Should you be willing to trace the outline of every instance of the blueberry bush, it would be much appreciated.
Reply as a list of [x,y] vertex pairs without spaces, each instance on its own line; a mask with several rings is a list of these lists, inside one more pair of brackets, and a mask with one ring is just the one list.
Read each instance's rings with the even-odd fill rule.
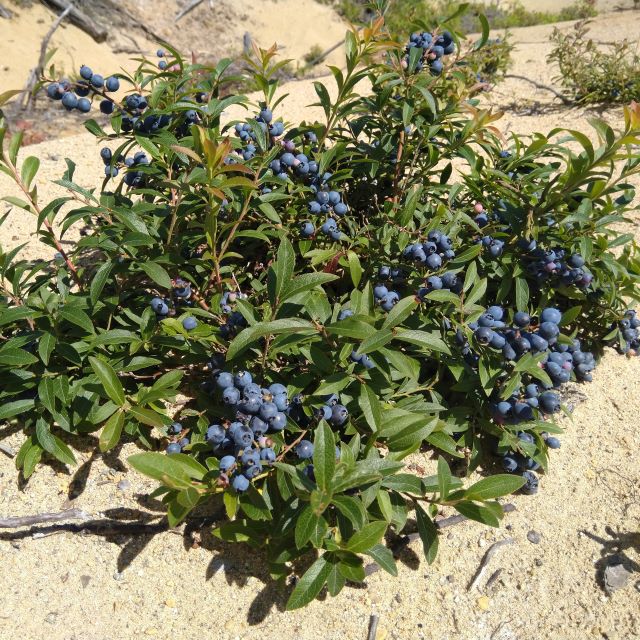
[[548,57],[548,61],[557,65],[559,73],[555,80],[561,84],[565,92],[570,99],[580,103],[618,103],[627,104],[633,100],[640,100],[640,58],[636,45],[625,40],[603,47],[588,37],[589,21],[583,20],[575,24],[573,30],[566,33],[555,27],[550,39],[554,45]]
[[[3,199],[37,219],[38,239],[51,250],[51,261],[20,260],[20,247],[0,254],[0,376],[0,418],[25,433],[16,466],[27,479],[42,460],[74,464],[73,443],[83,437],[104,452],[134,440],[143,449],[128,459],[133,468],[156,480],[172,526],[206,502],[220,501],[229,517],[214,531],[220,538],[263,548],[272,576],[285,580],[302,557],[316,554],[290,595],[289,608],[304,606],[325,588],[335,596],[347,582],[364,580],[363,556],[368,556],[393,575],[397,568],[383,537],[403,530],[410,515],[415,519],[428,562],[434,561],[439,543],[434,517],[444,507],[494,527],[503,515],[499,498],[518,490],[534,494],[561,431],[552,418],[562,407],[558,389],[569,380],[588,381],[606,343],[631,356],[638,352],[640,319],[626,305],[638,296],[640,264],[633,236],[624,230],[635,194],[627,179],[639,171],[640,107],[625,107],[625,129],[616,133],[602,121],[592,121],[597,144],[575,130],[504,139],[494,124],[501,117],[465,94],[455,76],[459,39],[444,23],[396,44],[378,16],[365,30],[346,33],[346,67],[332,69],[333,95],[322,80],[314,83],[323,119],[290,124],[281,118],[275,47],[245,58],[246,73],[262,91],[259,99],[227,92],[229,60],[212,67],[191,63],[167,46],[133,73],[103,77],[83,66],[77,81],[43,78],[43,90],[64,109],[99,110],[111,116],[108,132],[90,118],[85,126],[105,146],[88,161],[104,167],[104,181],[92,189],[76,184],[72,161],[58,182],[66,195],[42,203],[37,190],[38,158],[23,156],[20,133],[3,141],[0,169],[14,180],[22,196]],[[433,453],[435,474],[422,477],[405,469],[406,458],[417,451]],[[246,106],[246,118],[232,121],[223,113],[233,105]],[[84,233],[66,249],[61,240],[80,225]],[[474,470],[483,472],[476,483],[460,478]],[[475,48],[488,41],[487,28]]]

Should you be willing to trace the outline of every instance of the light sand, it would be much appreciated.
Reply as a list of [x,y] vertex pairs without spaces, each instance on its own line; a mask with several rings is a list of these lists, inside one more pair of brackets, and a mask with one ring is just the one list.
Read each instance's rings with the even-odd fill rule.
[[[518,510],[506,516],[503,528],[492,531],[471,522],[443,531],[440,556],[431,568],[422,559],[418,542],[399,558],[400,576],[394,579],[380,572],[368,578],[366,588],[346,588],[338,598],[312,603],[306,610],[287,614],[281,610],[288,595],[268,581],[267,571],[259,556],[246,549],[224,545],[203,532],[201,547],[187,550],[178,536],[167,533],[148,538],[102,540],[96,537],[67,534],[13,540],[1,533],[3,593],[0,617],[0,639],[110,640],[140,637],[172,639],[351,640],[365,638],[370,614],[380,615],[379,639],[496,640],[584,640],[589,638],[620,640],[640,638],[640,573],[635,573],[628,587],[606,598],[595,579],[603,557],[616,549],[607,527],[615,533],[625,555],[640,564],[640,478],[638,417],[640,361],[607,352],[591,384],[573,387],[588,398],[577,405],[572,420],[563,419],[562,449],[553,453],[550,473],[542,478],[539,496],[511,498]],[[139,497],[155,486],[110,457],[89,461],[89,452],[79,452],[83,470],[40,469],[22,492],[18,489],[11,460],[0,455],[0,512],[3,516],[52,511],[69,506],[69,495],[75,495],[74,475],[88,474],[86,489],[71,503],[92,513],[111,515],[117,508],[133,520],[155,509]],[[566,125],[588,132],[587,117],[595,116],[594,110],[557,108],[551,95],[511,79],[484,100],[508,111],[499,124],[502,131],[528,132]],[[44,158],[41,191],[49,198],[59,191],[43,181],[61,175],[65,154],[79,161],[78,182],[93,186],[102,170],[95,143],[88,134],[32,146],[28,151]],[[550,72],[544,64],[549,27],[518,30],[514,72],[548,83]],[[500,549],[488,572],[503,569],[493,586],[468,593],[466,587],[489,544],[510,535],[517,544]],[[288,84],[284,111],[290,119],[321,117],[305,106],[316,100],[310,82]],[[640,15],[631,13],[597,18],[594,32],[639,39]],[[13,213],[1,239],[11,246],[30,237],[34,226],[24,213]],[[622,109],[615,107],[602,112],[610,123],[619,127]],[[433,461],[414,455],[410,462],[432,468]],[[528,542],[527,533],[533,529],[541,535],[540,545]],[[25,254],[48,256],[31,243]],[[0,177],[0,193],[12,192],[9,183]],[[128,444],[120,454],[120,461],[137,449]],[[7,440],[17,449],[22,437],[17,433]],[[116,485],[124,477],[132,484],[122,492]]]

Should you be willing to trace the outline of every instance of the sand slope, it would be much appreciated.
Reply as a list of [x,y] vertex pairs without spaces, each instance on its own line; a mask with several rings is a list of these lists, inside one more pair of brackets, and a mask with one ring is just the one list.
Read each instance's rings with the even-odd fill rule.
[[[440,556],[431,568],[422,560],[419,543],[412,544],[399,560],[400,578],[394,579],[380,572],[369,577],[365,588],[347,588],[335,599],[312,603],[307,609],[289,614],[281,611],[288,594],[271,583],[259,556],[239,547],[230,549],[203,532],[198,548],[170,533],[131,539],[60,534],[40,539],[0,532],[3,561],[3,606],[0,616],[0,639],[103,640],[141,638],[179,639],[346,640],[365,638],[370,614],[380,614],[379,639],[496,640],[584,640],[590,638],[613,640],[640,638],[640,573],[635,573],[628,587],[606,598],[596,579],[604,556],[620,549],[640,570],[640,478],[638,418],[640,362],[607,353],[591,384],[577,387],[574,417],[561,421],[566,430],[560,450],[552,454],[551,473],[542,478],[538,497],[513,497],[517,512],[507,515],[502,529],[492,531],[471,522],[443,531]],[[73,504],[93,514],[145,521],[161,511],[142,497],[155,486],[121,463],[136,447],[127,445],[117,458],[79,452],[82,467],[72,470],[41,468],[22,492],[17,486],[12,461],[0,454],[0,515],[20,515],[57,510]],[[588,132],[586,120],[597,112],[583,108],[559,109],[549,94],[514,79],[483,99],[497,108],[511,108],[499,124],[503,131],[528,132],[566,125]],[[94,140],[88,134],[31,147],[28,151],[43,158],[42,180],[60,176],[65,154],[77,160],[79,184],[93,185],[102,170]],[[550,71],[543,64],[549,27],[519,30],[514,73],[549,82]],[[491,587],[467,592],[467,584],[490,543],[511,536],[516,544],[501,549],[488,571],[503,570]],[[305,107],[316,99],[311,85],[307,82],[286,86],[289,96],[283,108],[290,119],[320,117]],[[597,18],[593,29],[639,39],[640,15],[628,13]],[[2,231],[2,242],[11,246],[30,237],[34,226],[24,213],[14,213]],[[621,108],[615,107],[601,113],[613,126],[621,123]],[[50,197],[58,190],[41,181],[41,191]],[[541,535],[539,544],[531,543],[526,535],[533,530]],[[432,461],[415,455],[411,461],[431,467]],[[32,244],[25,254],[48,256]],[[18,448],[21,437],[15,433],[8,442]],[[12,189],[1,177],[0,194]],[[582,393],[589,394],[584,403],[576,403]],[[126,478],[129,487],[117,484]]]

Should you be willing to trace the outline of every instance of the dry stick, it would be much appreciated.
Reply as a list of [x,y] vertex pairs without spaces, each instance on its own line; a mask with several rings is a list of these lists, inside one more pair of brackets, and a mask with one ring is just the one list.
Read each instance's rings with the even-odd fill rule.
[[571,105],[572,101],[567,98],[559,92],[553,88],[547,85],[539,83],[524,76],[515,74],[507,74],[503,77],[507,78],[518,79],[526,81],[537,87],[537,88],[544,89],[552,93],[562,101],[566,105]]
[[471,591],[480,581],[485,572],[487,567],[495,553],[503,546],[513,544],[515,540],[512,538],[507,538],[493,544],[488,550],[483,558],[477,571],[474,577],[466,590]]
[[13,16],[12,12],[7,9],[2,5],[0,5],[0,17],[7,19],[9,19]]
[[10,446],[3,443],[0,443],[0,451],[1,451],[11,458],[15,457],[16,453],[15,452]]
[[79,509],[69,509],[61,512],[51,513],[44,513],[31,516],[17,517],[12,517],[4,519],[0,519],[0,528],[18,528],[46,522],[57,522],[65,520],[88,520],[91,516],[85,512]]
[[[71,10],[70,21],[82,30],[89,34],[96,42],[104,42],[107,38],[108,33],[106,29],[98,25],[94,20],[78,9],[74,7]],[[66,0],[43,0],[45,4],[52,5],[58,9],[67,10],[69,6],[74,4],[75,0],[69,2]]]
[[26,102],[22,108],[30,109],[35,102],[35,95],[32,91],[43,73],[46,55],[50,40],[54,33],[67,16],[74,8],[74,0],[68,4],[64,10],[54,22],[49,30],[44,37],[41,43],[39,59],[36,67],[32,69],[24,89],[26,96]]
[[373,613],[370,617],[369,631],[368,636],[368,640],[375,640],[376,637],[378,624],[379,620],[379,616]]
[[[174,21],[176,23],[183,17],[204,1],[202,0],[192,0],[192,2],[188,5],[181,11],[177,15]],[[213,8],[212,2],[210,0],[210,7]]]

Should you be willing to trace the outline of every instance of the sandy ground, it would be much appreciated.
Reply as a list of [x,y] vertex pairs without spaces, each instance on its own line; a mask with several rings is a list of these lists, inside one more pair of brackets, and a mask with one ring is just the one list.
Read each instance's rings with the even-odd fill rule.
[[[288,593],[270,582],[260,557],[245,549],[226,547],[204,532],[198,548],[170,533],[134,538],[112,538],[64,533],[42,538],[19,532],[0,533],[3,558],[0,621],[0,640],[19,637],[28,640],[110,640],[138,637],[187,639],[346,640],[365,638],[370,614],[380,615],[378,640],[446,639],[465,640],[585,639],[628,640],[640,637],[640,478],[638,417],[640,362],[607,352],[591,384],[578,387],[572,419],[563,419],[562,449],[553,453],[550,474],[542,478],[538,497],[513,497],[517,511],[506,516],[503,528],[492,531],[471,522],[443,531],[440,556],[431,568],[421,558],[420,543],[415,543],[399,557],[400,575],[396,580],[380,572],[369,577],[364,588],[347,588],[336,599],[316,602],[303,611],[283,613]],[[160,511],[144,497],[154,486],[122,463],[136,448],[128,444],[116,459],[79,451],[79,469],[41,468],[23,490],[18,489],[12,460],[0,456],[0,514],[4,516],[53,511],[73,505],[94,515],[146,522]],[[521,81],[509,80],[483,99],[508,113],[498,124],[504,132],[527,133],[563,125],[589,132],[586,118],[598,115],[593,109],[560,107],[550,94]],[[78,182],[93,186],[102,170],[94,140],[86,134],[30,147],[28,151],[44,159],[39,189],[48,198],[59,192],[46,182],[61,175],[66,155],[78,161]],[[549,84],[552,73],[544,64],[549,26],[516,31],[517,47],[513,72]],[[626,588],[606,597],[598,581],[605,557],[620,551],[636,571]],[[515,544],[500,549],[488,571],[503,570],[493,584],[468,592],[467,585],[490,543],[511,536]],[[598,17],[594,24],[594,35],[639,38],[640,13]],[[287,85],[288,97],[283,108],[289,119],[320,117],[306,106],[316,98],[308,81]],[[5,247],[30,240],[34,222],[21,212],[12,214],[0,237]],[[619,127],[622,109],[614,107],[599,114]],[[50,257],[31,242],[24,255]],[[7,181],[0,177],[0,193],[13,192]],[[6,441],[17,449],[21,434],[12,434]],[[418,456],[412,461],[432,465]]]

